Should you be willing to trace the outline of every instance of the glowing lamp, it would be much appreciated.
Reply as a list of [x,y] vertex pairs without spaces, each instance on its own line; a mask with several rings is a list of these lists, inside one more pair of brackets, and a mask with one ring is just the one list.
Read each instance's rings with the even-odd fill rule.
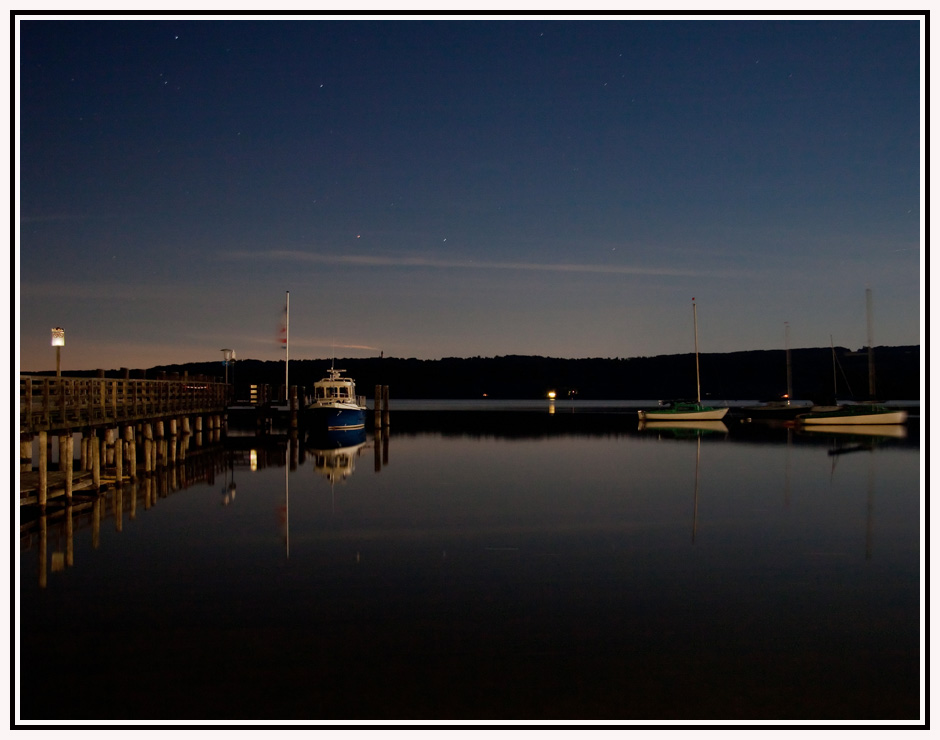
[[556,397],[556,392],[553,390],[548,393],[548,398],[554,400]]
[[[228,367],[231,362],[235,359],[235,352],[231,349],[224,348],[220,350],[223,354],[223,365],[225,373],[225,384],[228,385]],[[233,372],[234,375],[234,369]]]
[[51,329],[51,345],[56,348],[56,377],[61,377],[61,349],[65,344],[65,330],[59,326]]

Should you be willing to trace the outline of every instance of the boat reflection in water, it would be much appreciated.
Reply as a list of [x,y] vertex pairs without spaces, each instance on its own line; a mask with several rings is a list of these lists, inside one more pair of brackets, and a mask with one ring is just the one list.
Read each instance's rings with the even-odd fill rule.
[[897,440],[904,440],[907,436],[907,428],[903,425],[888,424],[850,425],[817,425],[810,427],[798,427],[798,432],[802,435],[820,438],[826,435],[830,441],[829,456],[835,456],[857,451],[871,451],[877,446]]
[[725,423],[720,420],[697,420],[683,421],[679,420],[669,421],[647,421],[641,420],[638,425],[638,431],[656,431],[665,432],[677,437],[687,437],[700,436],[707,433],[718,433],[727,434],[729,430]]
[[333,483],[347,479],[355,471],[355,463],[366,443],[366,433],[364,428],[350,430],[333,430],[318,432],[310,436],[307,441],[307,450],[312,457],[315,471]]
[[695,439],[696,445],[693,499],[693,515],[691,541],[695,542],[698,524],[699,485],[701,457],[701,441],[703,436],[713,434],[727,434],[729,430],[723,421],[717,420],[675,421],[645,421],[641,420],[638,426],[638,431],[660,431],[660,437],[667,436],[679,439]]
[[855,437],[868,439],[875,438],[903,439],[907,437],[907,429],[905,425],[887,424],[830,425],[822,425],[818,424],[810,427],[801,427],[799,431],[803,434],[824,434],[837,435],[842,438],[851,438]]

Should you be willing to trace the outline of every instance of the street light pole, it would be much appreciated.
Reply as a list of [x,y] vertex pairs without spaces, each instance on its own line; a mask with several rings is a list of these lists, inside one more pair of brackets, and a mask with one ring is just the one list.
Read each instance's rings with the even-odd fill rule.
[[234,350],[230,349],[224,349],[220,350],[223,354],[223,365],[225,369],[225,384],[228,385],[228,367],[229,363],[233,361],[235,354]]
[[61,370],[60,355],[61,347],[65,345],[65,330],[60,327],[56,327],[51,330],[52,334],[51,341],[52,346],[56,347],[56,377],[61,377]]

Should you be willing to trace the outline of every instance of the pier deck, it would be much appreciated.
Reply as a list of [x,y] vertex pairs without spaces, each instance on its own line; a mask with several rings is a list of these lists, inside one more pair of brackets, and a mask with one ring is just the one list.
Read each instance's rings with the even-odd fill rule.
[[150,380],[20,375],[20,435],[43,431],[53,433],[92,427],[118,426],[145,420],[197,414],[219,414],[224,411],[229,393],[228,384],[188,378]]
[[[63,496],[69,504],[74,491],[88,490],[94,495],[110,482],[136,479],[138,462],[142,464],[145,477],[185,457],[190,443],[201,446],[203,427],[207,428],[209,442],[219,436],[230,385],[187,376],[146,380],[106,378],[100,370],[97,378],[20,375],[20,505],[34,503],[43,509],[51,497]],[[58,469],[50,469],[52,441],[58,439]],[[34,456],[38,452],[38,469],[33,469]],[[77,467],[75,449],[82,450]]]

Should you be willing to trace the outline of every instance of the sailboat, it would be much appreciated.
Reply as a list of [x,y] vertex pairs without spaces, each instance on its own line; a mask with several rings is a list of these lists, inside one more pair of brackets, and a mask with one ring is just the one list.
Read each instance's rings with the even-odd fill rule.
[[656,409],[638,410],[638,416],[641,421],[688,421],[721,420],[728,412],[728,407],[718,408],[702,405],[701,400],[698,345],[697,334],[697,316],[695,300],[693,297],[693,317],[695,349],[697,394],[695,402],[683,401],[660,402],[660,407]]
[[789,343],[789,323],[785,321],[786,372],[787,390],[784,400],[771,401],[757,406],[748,406],[741,409],[742,413],[748,417],[756,419],[792,419],[801,413],[805,413],[809,407],[801,403],[793,403],[791,354]]
[[[804,425],[873,425],[904,424],[909,416],[905,410],[890,410],[883,405],[872,402],[868,403],[846,405],[835,409],[815,411],[797,416],[796,421]],[[868,324],[868,355],[869,397],[874,399],[875,393],[873,348],[871,316],[871,291],[869,287],[866,291],[866,297]]]

